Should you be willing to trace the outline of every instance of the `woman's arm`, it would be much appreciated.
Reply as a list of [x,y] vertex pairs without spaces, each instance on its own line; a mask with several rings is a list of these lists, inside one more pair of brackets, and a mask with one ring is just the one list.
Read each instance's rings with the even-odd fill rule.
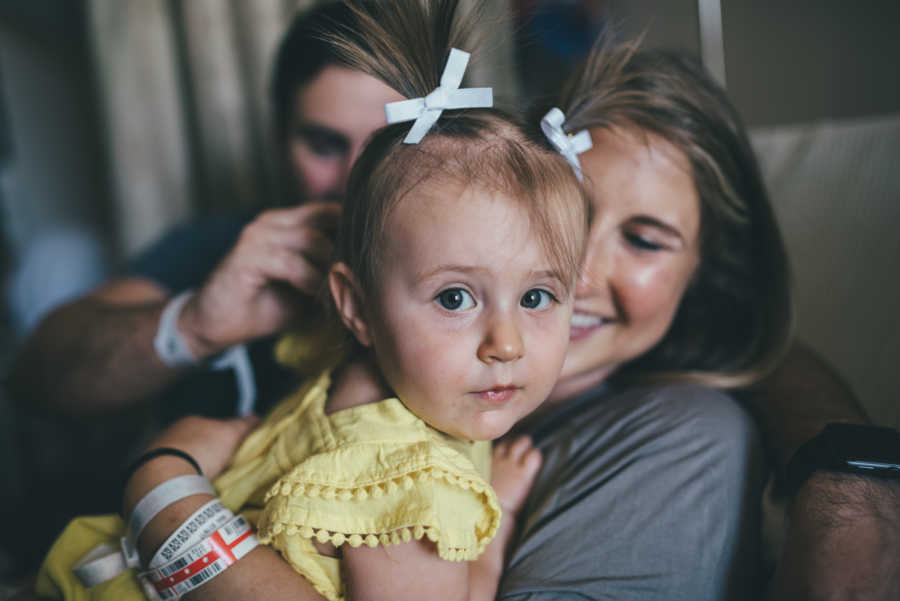
[[870,423],[864,409],[840,376],[806,345],[795,343],[776,371],[743,396],[758,418],[765,440],[780,473],[784,470],[793,455],[800,446],[821,432],[828,422]]
[[[271,548],[259,546],[219,575],[184,597],[187,601],[245,601],[250,598],[256,601],[280,600],[319,601],[323,599],[303,577],[296,572]],[[206,476],[212,479],[224,468],[239,443],[257,423],[252,419],[244,418],[225,420],[190,417],[178,421],[158,436],[147,448],[172,447],[185,451],[197,460]],[[185,519],[210,499],[210,495],[193,495],[171,505],[161,512],[146,526],[137,543],[142,558],[147,559]],[[127,514],[141,497],[157,485],[171,478],[195,473],[190,464],[179,458],[164,455],[150,461],[139,468],[130,479],[126,488],[124,506]]]

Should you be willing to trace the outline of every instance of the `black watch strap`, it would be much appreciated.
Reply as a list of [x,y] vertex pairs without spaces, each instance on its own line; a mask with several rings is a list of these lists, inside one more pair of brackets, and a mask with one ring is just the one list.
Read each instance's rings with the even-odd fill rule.
[[824,463],[823,458],[828,456],[828,442],[822,433],[804,443],[794,454],[786,467],[785,476],[786,489],[789,498],[793,498],[805,482],[811,477],[813,473],[821,469],[830,470],[835,468]]
[[812,474],[820,470],[833,471],[882,478],[900,478],[900,433],[893,429],[870,425],[842,423],[829,423],[819,434],[802,445],[788,463],[785,474],[786,489],[790,497],[794,497],[801,487]]

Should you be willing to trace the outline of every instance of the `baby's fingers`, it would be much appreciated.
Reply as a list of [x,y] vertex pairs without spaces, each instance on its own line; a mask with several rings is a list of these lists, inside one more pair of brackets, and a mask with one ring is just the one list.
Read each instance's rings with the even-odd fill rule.
[[533,445],[533,443],[530,437],[526,435],[521,435],[509,443],[508,455],[515,461],[521,462],[530,451],[535,451],[540,454],[538,450]]
[[492,461],[492,485],[500,503],[504,510],[515,515],[523,504],[540,469],[542,462],[541,452],[534,446],[530,438],[525,435],[512,440],[506,440],[496,444],[494,449]]

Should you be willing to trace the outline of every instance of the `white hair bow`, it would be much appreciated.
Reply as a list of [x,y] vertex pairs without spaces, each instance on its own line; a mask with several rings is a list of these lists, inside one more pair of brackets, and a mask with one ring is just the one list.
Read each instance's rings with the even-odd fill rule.
[[481,108],[493,106],[492,88],[473,88],[459,89],[470,55],[469,53],[453,48],[450,53],[438,87],[425,97],[389,103],[384,106],[388,124],[416,120],[403,142],[409,144],[417,144],[437,121],[443,111],[448,109]]
[[578,155],[592,148],[592,142],[588,130],[583,130],[572,136],[567,135],[562,128],[565,118],[564,113],[558,108],[554,107],[541,119],[541,129],[552,145],[571,165],[578,179],[582,181],[583,177]]

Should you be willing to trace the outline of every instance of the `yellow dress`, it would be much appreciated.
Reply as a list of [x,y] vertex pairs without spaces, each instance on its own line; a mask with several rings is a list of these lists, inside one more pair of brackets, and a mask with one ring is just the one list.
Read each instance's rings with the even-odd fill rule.
[[[500,522],[500,507],[489,484],[490,443],[456,439],[436,431],[406,409],[396,397],[326,415],[324,409],[330,378],[327,370],[281,401],[240,447],[229,469],[214,482],[223,503],[256,524],[260,541],[273,547],[329,601],[344,599],[339,560],[316,553],[311,539],[336,545],[388,545],[426,537],[434,542],[440,557],[449,560],[474,560],[492,539]],[[72,601],[142,599],[142,592],[132,572],[86,590],[72,574],[72,565],[99,543],[116,544],[124,529],[118,515],[75,519],[53,545],[38,576],[37,591],[40,595]]]

